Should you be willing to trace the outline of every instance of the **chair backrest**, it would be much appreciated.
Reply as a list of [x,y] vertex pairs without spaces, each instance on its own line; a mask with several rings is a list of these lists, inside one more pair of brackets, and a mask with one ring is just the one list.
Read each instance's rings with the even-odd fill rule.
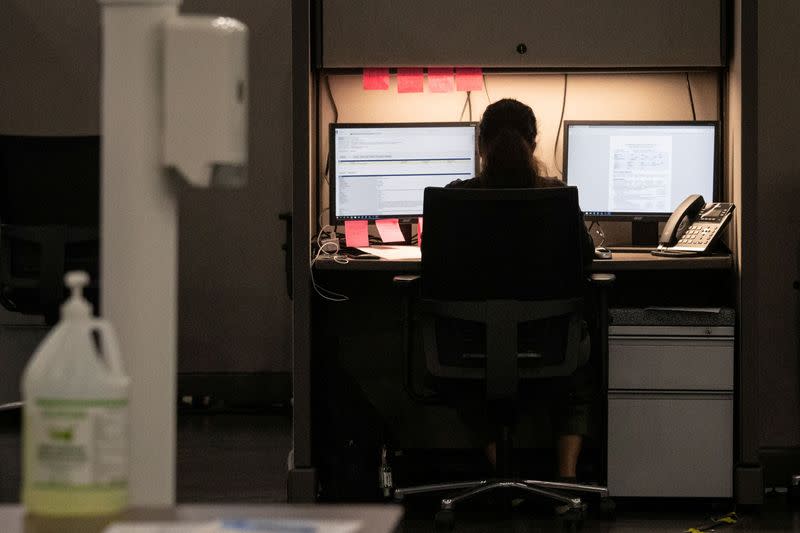
[[589,357],[589,342],[582,326],[583,295],[586,282],[583,269],[583,218],[578,206],[577,188],[572,187],[534,189],[452,189],[426,188],[424,200],[425,231],[422,241],[422,298],[419,305],[426,365],[432,375],[447,379],[485,379],[487,399],[507,401],[516,398],[519,378],[530,379],[569,375]]
[[575,186],[532,189],[458,189],[426,188],[424,199],[425,230],[422,243],[423,296],[443,300],[488,300],[492,299],[537,300],[562,299],[581,295],[584,284],[581,232],[585,231]]

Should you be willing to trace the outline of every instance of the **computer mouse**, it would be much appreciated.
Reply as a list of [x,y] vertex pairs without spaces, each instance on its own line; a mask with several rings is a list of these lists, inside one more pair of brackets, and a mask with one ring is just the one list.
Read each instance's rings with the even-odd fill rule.
[[612,258],[612,254],[610,250],[604,247],[596,247],[595,250],[595,258],[600,259],[610,259]]

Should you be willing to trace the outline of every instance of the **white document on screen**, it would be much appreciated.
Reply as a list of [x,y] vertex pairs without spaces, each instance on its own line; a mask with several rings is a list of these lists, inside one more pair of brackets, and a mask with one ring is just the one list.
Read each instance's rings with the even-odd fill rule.
[[640,136],[615,135],[610,138],[609,191],[610,211],[637,212],[671,212],[672,152],[672,138],[666,135]]

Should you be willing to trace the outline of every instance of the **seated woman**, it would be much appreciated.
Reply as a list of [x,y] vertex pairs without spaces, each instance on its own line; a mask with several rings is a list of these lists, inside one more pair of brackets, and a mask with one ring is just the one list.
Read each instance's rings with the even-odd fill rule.
[[[455,180],[447,187],[462,188],[514,188],[563,187],[564,183],[557,178],[544,176],[541,163],[533,156],[536,147],[537,125],[535,115],[530,107],[514,99],[502,99],[488,106],[483,114],[479,127],[479,153],[481,157],[481,172],[477,177],[466,180]],[[561,481],[574,481],[576,477],[576,467],[584,436],[588,433],[590,404],[592,399],[591,372],[586,365],[551,389],[556,397],[552,398],[554,427],[557,434],[558,476]],[[594,254],[594,246],[591,238],[586,231],[583,236],[584,257],[590,266]],[[487,455],[492,464],[496,464],[496,443],[490,442],[487,446]]]

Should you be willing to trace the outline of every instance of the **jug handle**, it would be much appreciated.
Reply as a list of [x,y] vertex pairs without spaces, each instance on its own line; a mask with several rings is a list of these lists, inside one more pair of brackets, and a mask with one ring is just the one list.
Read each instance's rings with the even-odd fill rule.
[[122,363],[120,349],[112,327],[108,322],[96,319],[92,321],[91,330],[100,332],[100,340],[101,350],[103,354],[103,358],[106,362],[112,374],[119,376],[125,376]]

